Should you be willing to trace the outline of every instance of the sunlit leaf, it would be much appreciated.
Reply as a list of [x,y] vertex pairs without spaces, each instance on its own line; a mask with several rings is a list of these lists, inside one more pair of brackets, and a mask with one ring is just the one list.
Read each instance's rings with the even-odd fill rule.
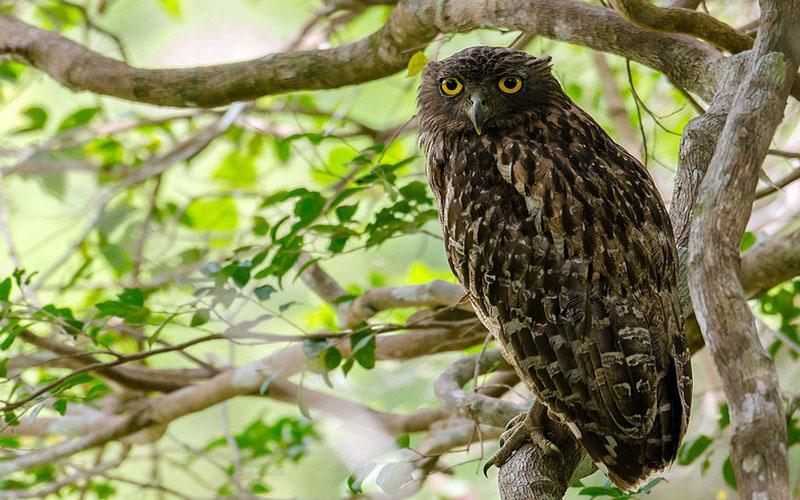
[[414,76],[418,74],[422,71],[429,60],[423,51],[415,52],[409,60],[407,67],[407,76],[410,77]]
[[175,18],[180,18],[182,14],[181,4],[180,0],[158,0],[159,3],[163,10],[171,16]]
[[232,187],[239,188],[245,188],[253,186],[256,182],[257,178],[257,171],[254,157],[244,155],[238,151],[234,151],[228,154],[214,173],[212,178],[225,182]]
[[192,228],[199,231],[232,231],[238,226],[239,216],[235,201],[231,198],[204,198],[192,201],[186,209],[184,216],[184,221]]

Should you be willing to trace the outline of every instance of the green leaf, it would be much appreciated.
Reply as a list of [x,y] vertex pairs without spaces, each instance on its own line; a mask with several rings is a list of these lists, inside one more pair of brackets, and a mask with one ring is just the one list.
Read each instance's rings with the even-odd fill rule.
[[4,351],[8,349],[13,343],[19,333],[22,329],[18,324],[18,320],[14,319],[13,320],[9,320],[8,324],[0,330],[0,335],[7,333],[7,335],[0,345],[0,350]]
[[258,494],[268,493],[272,490],[271,489],[270,487],[261,482],[258,481],[251,484],[250,487],[251,492]]
[[207,323],[210,319],[210,312],[208,308],[204,308],[196,311],[193,315],[190,321],[190,326],[193,327],[201,326]]
[[723,403],[719,408],[720,416],[718,423],[720,430],[726,428],[730,423],[730,417],[729,408],[727,403]]
[[337,217],[340,222],[344,223],[350,221],[356,212],[358,208],[358,203],[350,205],[342,205],[336,208],[335,211]]
[[254,288],[254,293],[259,300],[264,301],[269,299],[277,290],[277,289],[270,285],[265,285]]
[[226,276],[231,278],[238,287],[244,287],[250,280],[252,268],[252,264],[248,261],[235,261],[232,263],[227,265],[221,269],[221,275]]
[[410,435],[408,434],[404,434],[399,436],[398,436],[395,441],[396,445],[400,448],[409,448],[410,446]]
[[87,124],[97,115],[100,110],[99,106],[79,109],[68,116],[61,122],[58,128],[58,132],[62,132],[66,130]]
[[126,289],[123,293],[119,295],[119,300],[102,302],[95,305],[99,312],[99,317],[108,317],[112,316],[119,317],[132,324],[140,324],[144,323],[150,313],[149,309],[143,306],[144,302],[144,297],[142,291],[138,289]]
[[636,495],[648,494],[659,484],[663,482],[667,482],[666,478],[660,477],[656,477],[643,486],[637,490]]
[[348,358],[342,365],[342,370],[345,376],[347,375],[354,365],[355,361],[351,358]]
[[187,207],[184,214],[183,222],[189,225],[189,227],[198,231],[216,231],[223,232],[232,231],[236,229],[238,225],[238,212],[235,201],[231,198],[206,198],[193,200]]
[[583,488],[579,491],[579,495],[584,496],[609,496],[614,498],[624,496],[624,492],[616,487],[610,487],[592,486]]
[[283,164],[287,163],[291,156],[291,141],[286,140],[275,137],[275,139],[273,143],[274,147],[275,154],[279,162]]
[[0,81],[7,81],[13,84],[17,82],[21,74],[25,71],[26,67],[19,63],[12,61],[7,61],[0,64]]
[[413,181],[399,189],[400,194],[405,198],[421,204],[430,204],[432,200],[428,197],[428,193],[426,184],[419,181]]
[[367,369],[372,369],[375,365],[375,352],[376,342],[374,333],[369,329],[354,333],[350,338],[353,355],[352,356],[361,366]]
[[410,77],[414,76],[418,74],[422,71],[429,60],[423,51],[419,51],[414,53],[410,59],[407,66],[407,76]]
[[232,151],[225,158],[213,175],[214,179],[222,181],[235,188],[247,188],[255,185],[257,178],[257,172],[255,160],[252,156],[245,156],[239,151]]
[[338,367],[342,360],[342,356],[340,351],[336,347],[332,347],[323,352],[323,359],[325,366],[328,371],[332,370]]
[[[20,448],[20,444],[19,439],[10,437],[0,437],[0,448],[16,449]],[[3,486],[2,480],[0,480],[0,488],[4,487]]]
[[321,213],[325,205],[326,200],[320,193],[314,192],[309,192],[300,199],[295,206],[294,210],[294,214],[299,217],[302,223],[309,223],[316,219]]
[[740,244],[740,252],[743,252],[750,248],[752,245],[756,243],[756,237],[753,232],[748,231],[743,234]]
[[348,198],[366,189],[365,187],[356,187],[350,188],[344,190],[332,199],[329,204],[329,209],[333,209],[337,207],[342,203]]
[[728,486],[735,490],[739,489],[737,488],[737,482],[730,457],[725,460],[722,469],[723,478]]
[[99,244],[99,249],[102,255],[109,264],[119,276],[131,270],[133,266],[133,256],[128,250],[128,249],[120,245],[107,242],[103,242]]
[[39,130],[43,128],[47,122],[48,116],[47,112],[43,108],[36,106],[28,108],[22,112],[22,115],[28,118],[28,124],[12,133],[16,134],[29,132]]
[[688,465],[692,463],[713,443],[713,439],[704,435],[700,435],[684,442],[679,451],[678,458],[678,463],[681,465]]
[[280,246],[274,255],[268,267],[258,272],[255,276],[256,279],[261,279],[271,275],[278,277],[279,279],[296,263],[300,256],[303,243],[302,235],[292,234],[285,239],[281,241]]
[[66,400],[62,399],[57,399],[54,403],[52,408],[62,416],[64,416],[67,410],[67,408],[68,404]]
[[9,302],[10,293],[12,288],[12,282],[10,277],[8,277],[1,282],[0,283],[0,302]]
[[118,297],[120,302],[124,304],[135,306],[140,306],[144,305],[144,295],[141,289],[135,288],[126,288]]
[[7,357],[0,360],[0,378],[6,378],[8,374],[7,368],[10,360],[11,359]]
[[255,216],[253,219],[254,223],[253,228],[253,233],[258,236],[264,236],[269,232],[270,226],[269,222],[261,216]]

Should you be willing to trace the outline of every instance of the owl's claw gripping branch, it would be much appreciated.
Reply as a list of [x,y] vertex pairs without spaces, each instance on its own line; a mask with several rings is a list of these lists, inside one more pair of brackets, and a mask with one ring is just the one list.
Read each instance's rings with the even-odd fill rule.
[[500,437],[500,449],[484,464],[483,471],[485,476],[492,466],[502,467],[509,458],[526,442],[531,441],[540,448],[546,455],[555,456],[561,456],[561,450],[547,437],[546,433],[551,422],[547,414],[547,407],[540,402],[535,401],[529,410],[512,419],[507,425],[506,429]]

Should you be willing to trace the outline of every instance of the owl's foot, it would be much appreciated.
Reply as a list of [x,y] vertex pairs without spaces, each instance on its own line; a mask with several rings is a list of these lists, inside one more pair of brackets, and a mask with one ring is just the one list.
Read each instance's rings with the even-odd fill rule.
[[548,422],[548,411],[546,406],[539,402],[535,402],[529,410],[514,417],[507,425],[499,440],[501,449],[485,463],[483,470],[485,475],[492,466],[501,467],[513,454],[519,448],[528,441],[538,446],[548,455],[560,455],[561,451],[545,434]]

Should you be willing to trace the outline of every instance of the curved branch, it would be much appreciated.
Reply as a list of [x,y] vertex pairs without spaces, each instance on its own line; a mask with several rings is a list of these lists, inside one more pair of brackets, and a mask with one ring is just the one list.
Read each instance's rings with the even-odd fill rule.
[[96,53],[56,33],[40,29],[9,16],[0,16],[0,53],[11,54],[42,70],[67,87],[134,101],[166,106],[191,107],[212,107],[288,91],[335,88],[385,77],[403,69],[414,52],[424,48],[438,33],[456,33],[478,28],[497,28],[518,30],[625,56],[665,73],[676,85],[706,98],[710,97],[715,86],[716,68],[724,58],[714,47],[683,36],[654,32],[633,26],[614,11],[574,0],[499,0],[491,5],[465,0],[404,0],[399,2],[384,26],[374,34],[353,43],[329,49],[268,55],[248,61],[201,67],[169,69],[140,69]]
[[438,399],[455,415],[480,423],[492,425],[498,427],[503,427],[509,421],[524,410],[515,404],[486,395],[476,391],[472,392],[465,391],[461,388],[475,375],[476,367],[480,374],[486,373],[506,364],[498,350],[492,350],[487,352],[461,359],[452,364],[437,380],[435,384],[435,392]]
[[705,13],[684,8],[660,7],[652,4],[647,0],[610,0],[613,7],[632,23],[643,28],[672,33],[681,33],[705,40],[713,44],[717,47],[733,53],[737,53],[750,49],[753,44],[753,39],[740,33],[734,28]]
[[167,69],[139,69],[92,51],[55,33],[36,28],[10,16],[0,16],[0,52],[15,55],[39,68],[64,85],[74,90],[86,90],[99,94],[164,106],[213,107],[291,90],[334,88],[381,78],[402,69],[416,49],[423,47],[437,34],[431,25],[418,19],[413,9],[398,5],[384,27],[371,36],[351,44],[330,49],[269,55],[248,61],[202,67]]
[[440,280],[435,280],[426,284],[397,287],[379,287],[370,289],[347,305],[340,313],[340,324],[347,326],[352,326],[362,321],[366,321],[379,312],[389,309],[411,307],[457,306],[462,301],[464,309],[471,310],[471,306],[465,301],[465,292],[462,286]]

